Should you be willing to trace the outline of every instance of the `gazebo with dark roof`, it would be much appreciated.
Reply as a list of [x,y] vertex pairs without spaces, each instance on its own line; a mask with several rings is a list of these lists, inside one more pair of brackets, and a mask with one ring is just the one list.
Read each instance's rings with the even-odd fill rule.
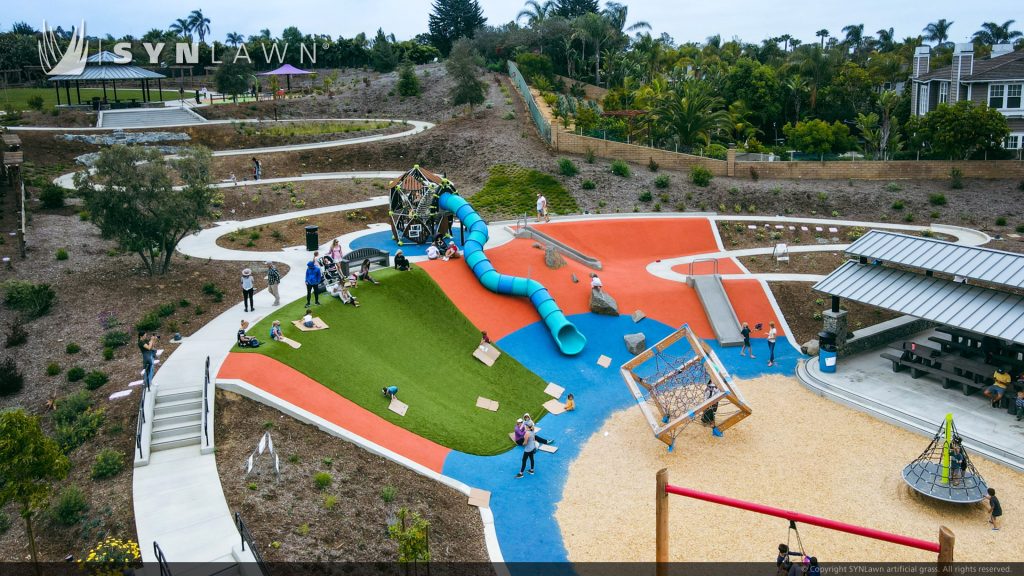
[[125,82],[140,82],[142,89],[142,102],[151,102],[151,81],[156,79],[160,101],[162,98],[162,87],[161,80],[166,76],[137,66],[126,64],[116,64],[118,57],[110,52],[104,51],[88,57],[84,70],[79,75],[55,75],[47,79],[54,83],[57,99],[57,104],[61,106],[60,88],[63,83],[65,89],[66,99],[65,104],[71,105],[71,94],[70,89],[73,83],[76,91],[77,103],[82,104],[80,92],[80,86],[82,82],[100,83],[103,89],[103,100],[107,101],[107,82],[111,82],[114,100],[118,99],[116,86],[118,81]]

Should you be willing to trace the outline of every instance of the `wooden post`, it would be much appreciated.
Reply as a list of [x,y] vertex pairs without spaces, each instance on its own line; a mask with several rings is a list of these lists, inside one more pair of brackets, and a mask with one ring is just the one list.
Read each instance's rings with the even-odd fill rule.
[[657,472],[656,489],[656,576],[668,576],[669,536],[668,523],[669,519],[668,494],[665,489],[668,482],[668,471],[666,467]]
[[939,532],[939,539],[940,551],[938,555],[938,574],[948,573],[954,561],[954,552],[955,536],[953,532],[945,526],[941,526]]

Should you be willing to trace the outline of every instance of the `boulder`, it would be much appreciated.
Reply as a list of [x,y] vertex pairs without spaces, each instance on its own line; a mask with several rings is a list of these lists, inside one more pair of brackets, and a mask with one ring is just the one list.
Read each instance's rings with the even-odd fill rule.
[[574,283],[578,283],[579,281],[578,277],[574,274],[576,273],[571,273],[571,281]]
[[544,249],[544,246],[536,242],[535,241],[532,245],[532,248],[539,249]]
[[606,291],[601,291],[591,290],[590,305],[591,312],[604,315],[615,316],[619,314],[616,301]]
[[634,355],[638,354],[646,349],[646,339],[644,333],[637,333],[633,334],[628,334],[624,335],[624,340],[627,350]]
[[638,323],[639,322],[643,319],[647,317],[646,316],[642,311],[638,309],[633,313],[631,317],[634,323]]
[[819,352],[819,342],[817,339],[813,339],[801,345],[801,352],[809,356],[817,356]]
[[546,266],[551,269],[557,269],[566,265],[566,262],[562,255],[553,247],[548,247],[545,251],[545,255],[544,257]]

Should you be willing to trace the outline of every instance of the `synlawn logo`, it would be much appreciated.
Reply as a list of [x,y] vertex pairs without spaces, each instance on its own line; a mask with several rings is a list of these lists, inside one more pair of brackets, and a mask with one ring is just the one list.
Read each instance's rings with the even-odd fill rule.
[[61,75],[79,75],[84,71],[88,56],[88,43],[85,37],[85,28],[84,21],[73,33],[66,50],[61,51],[56,35],[48,27],[44,20],[41,40],[37,43],[40,63],[46,75],[50,76]]

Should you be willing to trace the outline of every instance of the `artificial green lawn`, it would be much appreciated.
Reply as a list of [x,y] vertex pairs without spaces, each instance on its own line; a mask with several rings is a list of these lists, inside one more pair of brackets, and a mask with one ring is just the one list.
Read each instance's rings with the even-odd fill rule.
[[[312,305],[313,311],[331,327],[325,331],[301,332],[290,323],[304,314],[305,298],[284,306],[248,331],[264,343],[260,348],[234,351],[265,354],[292,367],[379,416],[442,445],[471,454],[494,455],[512,447],[508,437],[517,417],[528,411],[536,418],[546,413],[541,404],[550,398],[543,393],[546,383],[505,353],[489,368],[471,356],[481,335],[423,269],[406,272],[384,270],[374,273],[381,285],[360,284],[353,292],[362,304],[359,308],[344,305],[336,298],[321,294],[321,306]],[[381,395],[382,386],[398,385],[400,399],[410,406],[404,418],[388,410],[388,400]],[[303,343],[298,351],[278,342],[266,342],[273,319],[280,319],[285,336]],[[499,411],[491,412],[474,406],[479,395],[499,402]]]
[[[51,110],[57,103],[56,91],[52,88],[12,88],[0,89],[0,109],[9,110],[26,110],[30,108],[28,101],[32,96],[40,95],[43,99],[43,111]],[[118,99],[122,101],[128,101],[133,98],[141,102],[142,97],[142,91],[138,89],[118,87]],[[81,96],[83,104],[91,103],[93,97],[103,98],[103,90],[99,88],[81,88]],[[163,100],[172,100],[177,99],[179,94],[177,88],[170,89],[165,87],[163,91]],[[108,101],[113,102],[114,96],[112,87],[108,86],[107,91]],[[60,96],[62,104],[68,104],[65,100],[67,94],[62,85]],[[154,101],[159,100],[159,94],[155,86],[151,92]],[[71,92],[72,103],[77,103],[77,95],[73,86]],[[186,91],[186,95],[190,97],[194,96],[194,91]]]

